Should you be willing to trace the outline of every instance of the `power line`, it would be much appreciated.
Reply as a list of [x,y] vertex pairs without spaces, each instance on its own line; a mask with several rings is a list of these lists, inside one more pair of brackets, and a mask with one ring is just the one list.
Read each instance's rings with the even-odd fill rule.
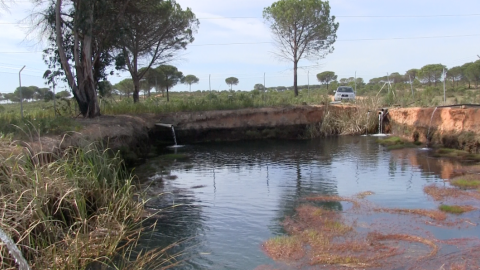
[[368,39],[370,38],[362,39],[350,39],[336,40],[339,41],[372,41],[391,40],[396,40],[415,39],[426,39],[445,38],[465,37],[471,37],[480,36],[480,34],[477,34],[473,35],[459,35],[439,36],[433,36],[413,37],[404,37],[384,38],[376,38]]
[[[480,16],[480,14],[441,14],[437,15],[342,15],[336,16],[334,17],[341,18],[423,18],[446,17],[469,17]],[[231,19],[264,19],[261,17],[207,17],[203,18],[198,18],[196,19],[203,20],[208,20]]]
[[[394,40],[402,40],[409,39],[407,40],[416,39],[425,39],[446,38],[467,37],[471,37],[480,36],[480,34],[477,34],[473,35],[458,35],[436,36],[432,36],[410,37],[404,37],[382,38],[371,38],[349,39],[340,39],[336,41],[338,42],[351,41],[373,41]],[[245,45],[266,44],[272,44],[276,43],[271,41],[270,42],[264,41],[266,42],[254,42],[232,43],[219,43],[203,44],[189,45],[192,46],[217,46],[238,45]]]
[[266,41],[264,42],[250,42],[232,43],[219,43],[213,44],[215,43],[209,44],[199,44],[189,45],[192,46],[217,46],[234,45],[249,45],[260,44],[264,44],[275,43],[270,41]]
[[26,53],[24,54],[31,53],[39,53],[44,51],[35,51],[27,52],[29,51],[24,51],[22,52],[0,52],[2,54],[22,54]]

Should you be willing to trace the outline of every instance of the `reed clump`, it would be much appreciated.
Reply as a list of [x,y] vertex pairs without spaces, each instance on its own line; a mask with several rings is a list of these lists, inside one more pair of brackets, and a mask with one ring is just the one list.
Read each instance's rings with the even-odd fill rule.
[[279,236],[266,241],[263,245],[264,250],[275,260],[298,260],[304,256],[305,252],[302,241],[298,237],[292,236]]
[[439,210],[447,213],[456,214],[461,214],[467,212],[469,212],[475,210],[475,208],[471,206],[467,206],[451,205],[447,205],[441,204],[443,205],[439,206]]
[[355,106],[335,106],[327,104],[324,108],[324,116],[322,122],[318,124],[314,124],[309,126],[306,133],[308,138],[324,137],[340,135],[355,135],[376,133],[378,130],[378,120],[376,110],[381,107],[381,100],[373,96],[371,97],[366,97],[355,101]]
[[[136,253],[136,259],[132,262],[127,254],[134,254],[133,247],[140,232],[143,218],[143,202],[133,198],[138,195],[132,182],[133,178],[127,171],[118,155],[112,157],[107,150],[102,150],[92,144],[83,148],[69,148],[59,153],[49,153],[54,156],[52,162],[34,162],[36,156],[44,153],[18,152],[16,144],[4,136],[0,141],[1,147],[9,150],[0,152],[0,226],[15,242],[33,269],[86,269],[92,262],[112,266],[117,263],[131,270],[137,266],[153,263],[160,265],[170,261],[163,250]],[[0,269],[15,269],[15,263],[5,246],[0,246]]]

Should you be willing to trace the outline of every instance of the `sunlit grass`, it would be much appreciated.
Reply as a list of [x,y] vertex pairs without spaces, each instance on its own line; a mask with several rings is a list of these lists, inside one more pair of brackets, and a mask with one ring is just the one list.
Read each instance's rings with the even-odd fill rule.
[[439,206],[439,210],[440,210],[447,213],[456,214],[461,214],[467,212],[472,211],[476,208],[469,206],[465,206],[451,205],[447,205],[441,204],[443,205]]
[[456,187],[462,188],[465,189],[476,189],[480,187],[480,183],[479,176],[475,175],[466,175],[468,176],[464,176],[456,178],[450,181],[450,184]]
[[267,241],[262,245],[266,253],[271,257],[276,260],[294,260],[299,259],[303,257],[305,252],[301,239],[295,236],[279,236],[271,239]]

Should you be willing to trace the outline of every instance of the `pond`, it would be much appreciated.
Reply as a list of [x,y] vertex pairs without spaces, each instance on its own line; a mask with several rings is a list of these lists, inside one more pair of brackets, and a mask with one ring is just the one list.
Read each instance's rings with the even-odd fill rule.
[[[438,258],[462,253],[477,247],[476,237],[480,235],[478,210],[462,214],[459,222],[458,216],[448,217],[457,223],[437,223],[433,220],[371,209],[419,209],[436,210],[440,204],[424,193],[424,187],[433,184],[442,187],[450,185],[445,181],[463,166],[453,161],[429,157],[431,152],[418,149],[408,149],[388,151],[372,137],[340,137],[305,141],[262,141],[202,144],[169,150],[188,155],[188,159],[172,160],[167,167],[161,157],[152,159],[136,170],[151,172],[146,183],[150,188],[150,196],[158,195],[147,202],[150,209],[162,209],[153,232],[147,233],[142,241],[142,245],[155,247],[178,243],[172,250],[179,254],[184,263],[174,269],[318,269],[322,264],[312,265],[308,262],[279,260],[275,261],[266,254],[262,245],[270,238],[288,234],[284,225],[285,218],[295,216],[299,206],[307,204],[306,197],[325,195],[337,195],[343,198],[356,198],[368,207],[368,211],[351,210],[356,206],[346,199],[322,203],[324,207],[343,213],[346,219],[360,231],[375,227],[383,233],[412,234],[430,238],[440,248],[436,256],[424,261],[423,268],[437,267]],[[455,238],[468,239],[460,247],[447,241]],[[418,243],[404,249],[421,252]],[[358,198],[356,194],[371,191],[366,198]],[[398,255],[396,263],[412,255]],[[412,263],[399,264],[403,267],[412,266]],[[424,248],[429,252],[429,245]]]

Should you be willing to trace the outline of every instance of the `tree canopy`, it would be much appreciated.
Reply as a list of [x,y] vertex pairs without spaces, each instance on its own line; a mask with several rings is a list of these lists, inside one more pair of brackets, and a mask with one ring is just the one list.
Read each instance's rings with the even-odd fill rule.
[[179,71],[178,70],[175,66],[167,65],[162,65],[155,68],[160,76],[158,82],[160,86],[165,88],[166,89],[167,97],[167,101],[169,101],[169,89],[176,85],[177,84],[181,81],[183,77],[183,73]]
[[324,84],[326,84],[328,91],[328,86],[331,81],[336,81],[338,76],[332,71],[327,71],[320,73],[316,75],[318,81]]
[[424,83],[428,83],[428,85],[431,85],[431,83],[434,83],[435,87],[438,81],[440,81],[442,77],[443,71],[446,67],[444,65],[440,64],[430,64],[422,67],[417,75],[420,81]]
[[263,84],[257,83],[259,84],[255,84],[254,86],[254,90],[265,90],[265,88]]
[[234,77],[229,77],[225,79],[225,82],[228,83],[226,84],[230,86],[230,90],[232,90],[233,85],[237,85],[239,82],[238,78]]
[[189,91],[191,91],[191,85],[194,84],[198,83],[199,82],[199,78],[198,78],[194,75],[188,75],[186,76],[181,79],[181,83],[186,84],[190,85],[189,86]]
[[407,71],[405,75],[406,79],[411,80],[412,82],[416,79],[418,75],[420,70],[418,69],[411,69]]
[[47,34],[50,47],[44,51],[44,60],[49,65],[49,69],[44,76],[50,84],[55,84],[58,79],[64,80],[68,83],[84,117],[94,117],[100,115],[100,109],[98,105],[97,90],[101,90],[100,82],[106,79],[108,74],[113,75],[113,70],[107,70],[113,66],[130,71],[134,84],[134,100],[138,102],[139,82],[146,73],[139,73],[141,63],[145,65],[146,71],[154,64],[161,64],[171,60],[175,56],[175,52],[185,48],[187,44],[193,41],[193,35],[198,24],[194,14],[188,9],[182,10],[175,0],[141,0],[137,1],[125,0],[32,0],[40,6],[45,6],[44,10],[33,16],[43,34]]
[[278,49],[277,56],[285,60],[294,62],[294,90],[295,96],[298,96],[297,78],[297,71],[298,63],[302,58],[315,59],[319,59],[323,58],[334,50],[333,45],[337,38],[336,34],[339,24],[335,22],[335,17],[330,15],[330,7],[328,1],[314,0],[280,0],[273,3],[270,7],[266,7],[263,12],[263,16],[270,24],[271,31],[273,32]]
[[[173,0],[142,0],[135,2],[135,8],[128,8],[125,13],[121,26],[122,26],[119,48],[121,52],[117,57],[116,61],[117,67],[121,69],[125,68],[130,72],[135,88],[133,97],[135,102],[138,102],[138,95],[140,87],[140,81],[153,65],[166,63],[172,60],[176,55],[179,50],[186,49],[186,46],[194,40],[193,35],[197,28],[199,23],[194,14],[189,8],[182,10],[181,6]],[[138,67],[140,59],[147,63],[142,70]]]
[[458,82],[462,79],[463,73],[464,75],[463,70],[461,66],[457,66],[450,68],[447,72],[447,76],[452,82],[452,83],[454,87],[456,82],[458,86]]
[[113,86],[113,88],[124,94],[125,96],[130,97],[130,93],[133,93],[134,89],[133,80],[131,79],[125,79],[121,81]]
[[478,87],[480,80],[480,60],[478,60],[475,62],[470,64],[466,67],[464,72],[466,77],[468,78],[468,80],[475,83],[476,87]]

